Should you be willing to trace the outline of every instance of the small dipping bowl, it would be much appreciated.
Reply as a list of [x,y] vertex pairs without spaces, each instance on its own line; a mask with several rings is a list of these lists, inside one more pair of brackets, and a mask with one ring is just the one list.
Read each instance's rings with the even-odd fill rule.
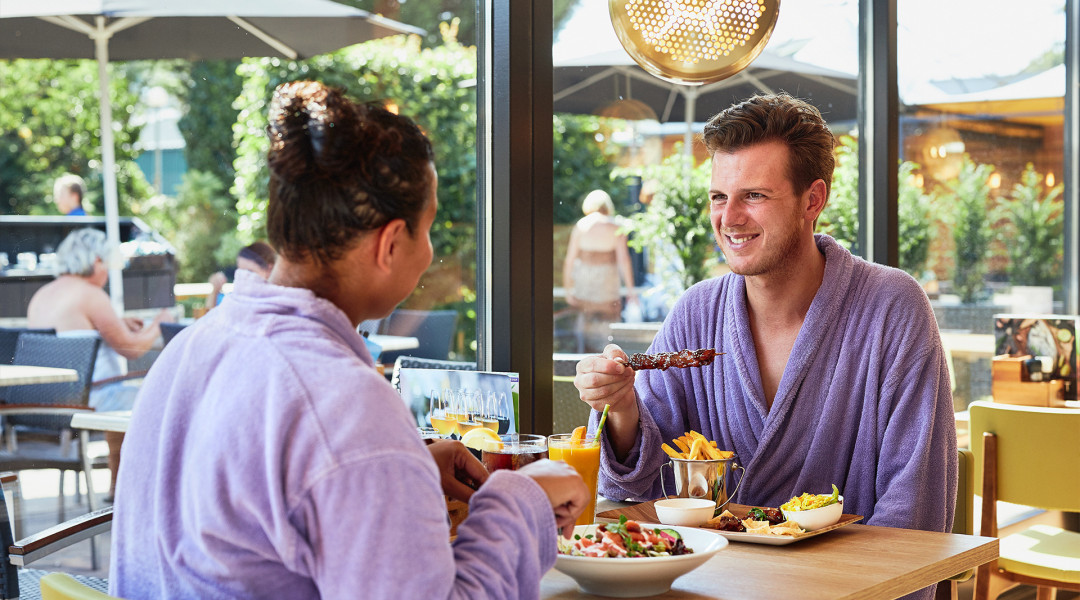
[[715,501],[705,498],[667,498],[655,502],[654,507],[660,522],[667,525],[684,526],[700,526],[712,518],[716,505]]
[[838,502],[824,507],[807,510],[788,510],[780,509],[786,520],[797,523],[801,528],[807,531],[811,531],[824,528],[837,523],[842,515],[843,511],[843,496],[839,496]]

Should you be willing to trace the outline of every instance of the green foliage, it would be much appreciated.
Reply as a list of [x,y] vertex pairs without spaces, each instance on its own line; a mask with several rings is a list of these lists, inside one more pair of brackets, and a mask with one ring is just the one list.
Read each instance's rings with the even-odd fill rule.
[[693,158],[682,153],[681,145],[677,144],[672,154],[659,165],[648,166],[641,169],[616,169],[616,175],[640,175],[643,181],[655,181],[657,185],[653,198],[644,211],[630,215],[627,229],[635,234],[628,243],[637,251],[647,247],[654,262],[675,265],[679,282],[684,290],[708,277],[717,259],[709,212],[708,186],[711,178],[711,165],[708,160],[695,167]]
[[601,189],[609,193],[619,209],[618,200],[625,197],[625,183],[611,178],[613,156],[596,142],[596,136],[603,130],[599,117],[584,115],[555,114],[553,119],[554,179],[554,223],[559,224],[571,224],[581,217],[581,203],[585,196],[593,190]]
[[177,280],[184,282],[202,282],[222,266],[234,264],[238,248],[230,248],[231,254],[220,261],[214,256],[221,243],[235,229],[236,221],[232,198],[227,194],[222,182],[215,174],[196,170],[191,170],[184,174],[176,199],[165,196],[155,197],[148,206],[143,218],[157,231],[173,243],[177,250],[178,266]]
[[[21,60],[0,61],[0,171],[0,214],[59,214],[51,201],[53,184],[56,177],[66,172],[78,174],[86,180],[88,188],[84,206],[90,214],[102,214],[104,210],[97,63],[89,60]],[[130,123],[137,96],[130,90],[125,68],[120,65],[109,65],[111,79],[109,88],[113,111],[119,209],[121,214],[131,214],[130,204],[147,197],[151,190],[133,161],[135,154],[133,144],[140,130]]]
[[187,108],[177,125],[185,141],[185,158],[189,169],[211,173],[228,186],[233,181],[235,174],[233,167],[235,152],[232,128],[237,119],[238,110],[233,107],[233,101],[241,94],[242,80],[236,72],[239,61],[217,60],[191,63],[179,99]]
[[859,215],[858,209],[859,191],[858,141],[853,136],[845,135],[839,138],[839,144],[836,149],[836,164],[831,185],[829,201],[819,217],[817,231],[831,236],[842,246],[857,254]]
[[901,163],[898,175],[898,239],[899,267],[916,278],[920,279],[927,263],[932,237],[932,223],[935,219],[936,200],[934,195],[925,193],[922,187],[915,185],[913,174],[920,166],[910,161],[905,161]]
[[953,286],[963,303],[974,303],[982,296],[992,233],[988,219],[990,190],[987,180],[993,169],[993,165],[977,164],[965,153],[961,170],[956,179],[945,182],[946,191],[941,200],[953,210],[943,216],[951,227],[955,249],[955,260]]
[[1032,285],[1051,286],[1060,284],[1064,254],[1064,218],[1063,183],[1044,191],[1043,176],[1029,163],[1008,198],[1004,199],[995,212],[994,217],[1007,219],[1007,226],[999,230],[999,237],[1005,245],[1009,258],[1009,280],[1014,285]]

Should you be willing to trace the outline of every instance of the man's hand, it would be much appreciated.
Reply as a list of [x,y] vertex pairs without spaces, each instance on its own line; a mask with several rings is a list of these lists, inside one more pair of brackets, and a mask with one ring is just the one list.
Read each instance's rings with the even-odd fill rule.
[[574,383],[579,392],[579,397],[593,409],[603,411],[605,406],[610,405],[605,431],[618,458],[622,461],[636,440],[639,429],[639,421],[640,415],[634,388],[635,372],[628,366],[629,356],[616,344],[608,344],[603,355],[587,357],[578,363],[577,372]]
[[545,459],[531,463],[517,471],[534,479],[541,487],[549,498],[560,533],[567,539],[571,539],[577,518],[583,511],[590,501],[590,490],[576,470],[563,461],[553,461]]
[[438,440],[430,443],[427,447],[439,468],[443,490],[446,495],[454,499],[467,502],[476,489],[487,479],[488,473],[483,464],[474,457],[465,446],[458,441],[448,440]]

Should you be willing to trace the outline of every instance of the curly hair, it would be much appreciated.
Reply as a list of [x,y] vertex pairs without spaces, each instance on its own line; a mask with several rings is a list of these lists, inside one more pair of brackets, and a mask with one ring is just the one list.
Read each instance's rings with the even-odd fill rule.
[[275,249],[290,260],[311,257],[324,264],[340,258],[357,234],[376,229],[395,219],[403,219],[412,235],[435,183],[430,171],[434,156],[431,144],[418,126],[406,117],[396,115],[375,104],[360,104],[346,98],[341,91],[312,80],[281,84],[274,92],[268,115],[270,185],[267,223],[268,237]]
[[837,141],[817,108],[804,101],[783,93],[766,95],[757,95],[741,103],[734,105],[712,117],[704,127],[703,139],[710,155],[720,152],[729,153],[764,142],[779,141],[789,148],[788,176],[797,194],[804,193],[815,180],[822,179],[826,185],[826,198],[830,190],[835,163],[834,149]]
[[57,249],[56,254],[59,274],[71,274],[86,277],[93,273],[95,260],[100,259],[108,266],[113,258],[117,255],[117,246],[109,242],[105,233],[93,228],[81,228],[73,231],[65,237]]

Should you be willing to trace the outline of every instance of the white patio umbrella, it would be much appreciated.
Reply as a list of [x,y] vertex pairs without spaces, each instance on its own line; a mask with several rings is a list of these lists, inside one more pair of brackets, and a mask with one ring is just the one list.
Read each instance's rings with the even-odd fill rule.
[[[107,62],[111,61],[176,58],[192,60],[271,56],[293,59],[304,58],[376,38],[403,33],[424,33],[420,29],[327,0],[13,0],[0,2],[0,58],[96,59],[98,63],[103,175],[107,237],[118,245],[119,233],[114,142],[112,132],[112,108],[109,103]],[[122,275],[118,268],[110,270],[110,294],[117,311],[123,311]]]

